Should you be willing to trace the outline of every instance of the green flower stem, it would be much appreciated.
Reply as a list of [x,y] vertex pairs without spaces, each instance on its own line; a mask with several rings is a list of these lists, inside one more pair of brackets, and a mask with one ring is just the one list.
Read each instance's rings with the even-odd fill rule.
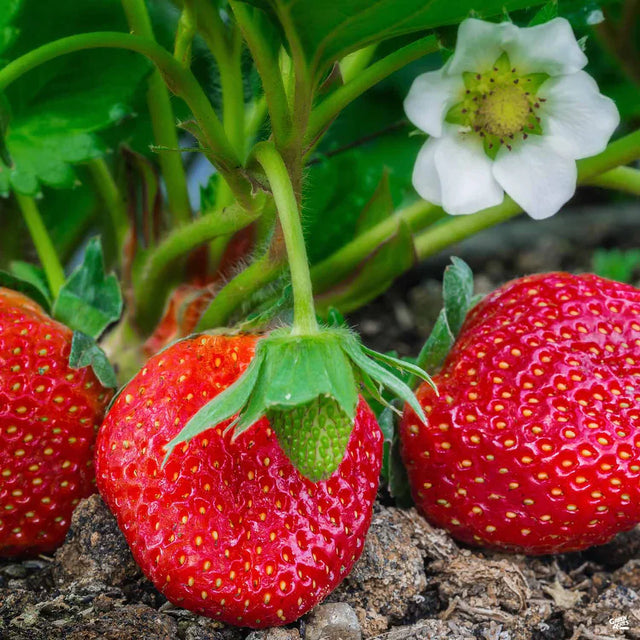
[[353,269],[382,244],[389,239],[396,233],[399,223],[404,220],[412,231],[417,231],[425,228],[446,215],[442,209],[422,199],[382,221],[339,249],[326,259],[312,267],[311,276],[316,293],[322,293],[353,271]]
[[[149,79],[147,93],[147,104],[151,118],[155,145],[171,149],[177,149],[179,145],[175,119],[170,100],[169,92],[159,72],[155,70]],[[172,152],[159,154],[159,161],[166,186],[169,208],[175,223],[186,222],[191,219],[192,213],[188,193],[185,173],[180,154]],[[154,42],[154,36],[151,23],[144,0],[121,0],[132,33]]]
[[199,32],[216,60],[218,67],[222,92],[223,110],[223,124],[227,137],[238,153],[242,158],[245,150],[245,110],[243,80],[241,66],[242,40],[239,30],[234,24],[232,31],[228,31],[223,23],[215,4],[208,0],[194,0],[194,7],[198,17],[197,23]]
[[283,273],[285,266],[283,261],[274,261],[268,251],[264,256],[255,261],[241,272],[220,290],[212,302],[202,315],[195,329],[196,332],[224,326],[228,323],[234,311],[255,292],[272,282]]
[[252,19],[252,11],[257,11],[238,0],[228,0],[249,49],[251,53],[261,79],[270,117],[274,138],[277,142],[286,138],[291,128],[291,117],[287,98],[280,68],[277,52],[274,52],[270,44],[265,38],[255,20]]
[[241,161],[229,141],[206,95],[192,73],[186,69],[168,52],[154,41],[138,36],[116,32],[97,32],[66,37],[43,45],[12,61],[0,70],[0,90],[4,89],[12,82],[30,70],[48,61],[68,53],[91,48],[120,48],[135,51],[147,57],[158,67],[170,89],[187,103],[200,127],[207,156],[217,168],[230,186],[239,202],[248,209],[252,206],[251,186],[241,173]]
[[621,191],[635,195],[640,195],[640,170],[624,166],[612,170],[588,180],[587,184],[604,188]]
[[100,196],[103,201],[106,210],[110,218],[116,245],[116,250],[119,254],[123,247],[129,224],[124,198],[117,186],[107,164],[103,158],[98,158],[91,161],[87,165]]
[[181,258],[197,247],[216,238],[229,235],[247,226],[259,216],[259,209],[255,209],[250,212],[240,207],[227,207],[224,211],[215,211],[171,232],[148,256],[136,287],[136,319],[143,328],[148,328],[155,318],[157,307],[165,302],[159,294],[163,288],[168,270]]
[[306,146],[312,146],[316,140],[338,114],[348,105],[370,88],[399,69],[419,58],[438,50],[439,45],[437,39],[433,36],[428,36],[406,46],[388,55],[370,66],[357,75],[350,81],[331,94],[316,107],[312,110],[305,140]]
[[268,142],[261,142],[254,149],[255,158],[263,167],[272,191],[283,233],[291,276],[294,305],[293,334],[310,335],[318,332],[308,260],[296,195],[285,163],[274,145]]
[[177,27],[174,46],[174,57],[186,68],[190,68],[191,64],[192,46],[193,40],[197,32],[197,19],[192,0],[185,0],[178,22]]
[[46,276],[53,298],[55,299],[65,281],[64,271],[48,232],[43,222],[34,199],[16,192],[15,196]]

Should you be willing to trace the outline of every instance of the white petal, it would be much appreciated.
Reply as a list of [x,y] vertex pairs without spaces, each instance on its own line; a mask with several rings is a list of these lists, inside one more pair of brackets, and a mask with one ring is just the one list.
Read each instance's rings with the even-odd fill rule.
[[455,104],[461,100],[464,85],[461,75],[453,76],[453,77],[445,75],[445,69],[426,73],[419,76],[415,79],[404,102],[404,109],[410,121],[420,129],[433,136],[442,136],[443,122],[447,112]]
[[494,178],[491,171],[492,161],[484,152],[482,144],[479,139],[464,138],[451,126],[435,149],[434,158],[440,182],[442,194],[442,207],[448,214],[470,214],[501,203],[505,194]]
[[508,55],[511,65],[516,69],[518,74],[537,73],[543,72],[553,76],[575,72],[586,66],[587,60],[578,43],[568,21],[563,18],[556,18],[548,22],[532,27],[518,29],[515,37],[510,41],[504,43],[504,48]]
[[533,135],[509,151],[505,147],[500,150],[493,164],[493,174],[506,193],[534,219],[543,219],[553,215],[572,197],[576,189],[577,172],[575,160],[557,154],[547,140],[542,136]]
[[412,182],[415,189],[422,198],[436,205],[440,205],[442,201],[440,182],[435,165],[434,156],[436,148],[441,139],[439,138],[430,138],[421,148],[417,157],[412,176]]
[[503,22],[498,24],[470,18],[463,21],[458,30],[455,52],[449,63],[448,74],[459,74],[465,71],[476,72],[483,72],[490,68],[502,54],[504,49],[503,44],[513,39],[519,29],[509,22]]
[[580,71],[573,74],[550,79],[542,85],[538,93],[539,97],[544,97],[547,101],[540,111],[543,131],[559,154],[576,159],[588,157],[599,153],[605,149],[610,138],[620,121],[620,116],[614,102],[609,98],[600,94],[596,83],[586,72]]

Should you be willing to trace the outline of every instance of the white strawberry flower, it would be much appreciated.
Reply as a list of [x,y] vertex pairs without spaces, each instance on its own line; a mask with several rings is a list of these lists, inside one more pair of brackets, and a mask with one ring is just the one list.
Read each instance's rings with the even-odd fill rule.
[[612,100],[600,94],[596,82],[582,69],[588,62],[566,19],[558,18],[544,24],[521,29],[508,22],[497,24],[469,18],[460,24],[455,52],[442,69],[424,74],[416,78],[404,103],[406,113],[411,122],[430,136],[419,153],[413,172],[413,185],[422,198],[442,206],[449,214],[467,214],[502,203],[505,192],[533,218],[541,219],[554,215],[575,193],[577,176],[576,160],[594,155],[604,150],[619,121],[619,114]]

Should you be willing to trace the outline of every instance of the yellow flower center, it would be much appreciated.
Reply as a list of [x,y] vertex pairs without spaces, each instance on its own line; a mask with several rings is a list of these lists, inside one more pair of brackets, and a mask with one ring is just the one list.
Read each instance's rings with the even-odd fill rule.
[[474,118],[474,125],[488,133],[504,139],[524,130],[528,122],[531,110],[531,105],[528,97],[518,85],[512,85],[499,86],[494,90],[482,96],[479,101],[479,105]]

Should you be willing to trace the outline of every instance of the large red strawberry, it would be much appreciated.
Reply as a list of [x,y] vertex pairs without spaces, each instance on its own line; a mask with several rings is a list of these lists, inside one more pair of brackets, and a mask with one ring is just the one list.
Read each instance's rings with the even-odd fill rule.
[[166,446],[201,407],[237,379],[253,359],[256,337],[201,336],[180,341],[150,359],[143,370],[125,387],[113,405],[99,433],[96,462],[98,485],[144,572],[173,603],[239,626],[263,627],[291,622],[314,606],[344,578],[361,553],[377,489],[382,451],[382,436],[367,405],[361,400],[345,459],[329,479],[314,484],[300,475],[282,451],[266,418],[260,420],[234,440],[223,422],[175,449],[163,468]]
[[429,420],[425,427],[408,407],[401,423],[401,444],[415,502],[431,522],[447,529],[458,539],[476,545],[535,554],[571,551],[606,542],[616,533],[630,528],[640,521],[640,290],[592,275],[549,273],[513,280],[489,296],[470,312],[440,374],[434,378],[440,395],[424,384],[417,396]]
[[68,365],[73,331],[49,317],[37,303],[19,293],[0,287],[0,556],[29,555],[50,551],[61,544],[69,527],[71,514],[78,501],[95,491],[92,459],[95,436],[111,392],[102,387],[89,367],[76,370]]

